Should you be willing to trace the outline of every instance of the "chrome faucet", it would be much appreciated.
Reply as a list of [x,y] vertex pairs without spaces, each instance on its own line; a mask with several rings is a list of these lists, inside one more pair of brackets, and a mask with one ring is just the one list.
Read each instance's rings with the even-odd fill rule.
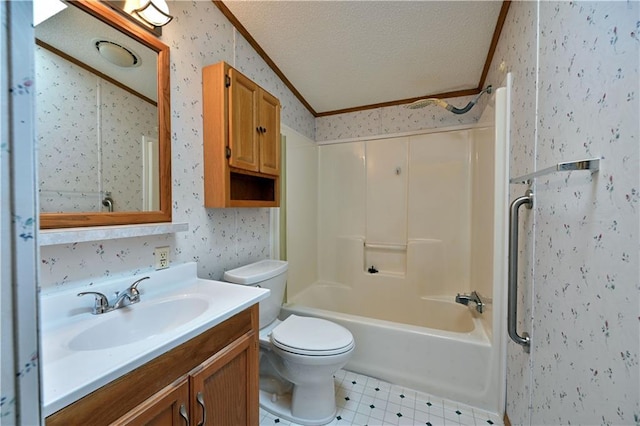
[[82,292],[77,294],[77,296],[82,296],[92,294],[95,296],[95,302],[92,313],[94,314],[101,314],[109,311],[109,303],[107,297],[103,294],[99,292],[87,291],[89,292]]
[[141,281],[151,278],[147,276],[137,280],[131,286],[121,293],[117,294],[117,297],[114,303],[113,302],[112,310],[118,309],[125,306],[125,300],[128,301],[127,305],[138,303],[140,300],[140,294],[137,287]]
[[[137,280],[121,293],[117,291],[115,301],[111,306],[107,298],[103,293],[91,291],[78,293],[78,296],[82,296],[90,294],[95,295],[95,302],[92,314],[101,314],[115,310],[125,306],[137,303],[140,301],[140,294],[137,287],[141,281],[151,278],[148,276]],[[129,303],[125,303],[126,300]]]
[[460,304],[467,305],[471,302],[475,303],[476,309],[479,313],[483,313],[483,311],[485,304],[482,300],[480,296],[476,291],[472,291],[470,295],[464,294],[462,295],[458,293],[455,299],[455,302]]

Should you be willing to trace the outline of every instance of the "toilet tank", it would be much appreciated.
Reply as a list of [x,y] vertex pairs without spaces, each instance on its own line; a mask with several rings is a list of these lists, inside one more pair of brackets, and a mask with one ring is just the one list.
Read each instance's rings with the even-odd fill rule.
[[288,265],[287,261],[273,260],[263,260],[258,262],[253,263],[231,270],[225,272],[223,276],[224,281],[238,284],[255,286],[270,289],[270,296],[259,302],[259,324],[260,330],[274,321],[277,317],[284,299],[284,294],[286,285]]

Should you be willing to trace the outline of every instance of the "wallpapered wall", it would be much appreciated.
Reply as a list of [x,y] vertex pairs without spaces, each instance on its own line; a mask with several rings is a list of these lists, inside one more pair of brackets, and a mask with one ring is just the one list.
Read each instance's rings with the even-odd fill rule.
[[116,211],[140,211],[143,207],[142,184],[142,135],[157,139],[157,107],[45,49],[36,46],[37,113],[40,208],[40,212],[97,211],[107,211],[102,207],[103,191],[111,192]]
[[[514,74],[514,81],[511,165],[513,176],[553,165],[557,162],[597,157],[603,158],[601,171],[593,176],[587,172],[556,174],[537,179],[534,188],[536,194],[535,209],[526,215],[527,242],[521,246],[524,267],[522,307],[525,315],[518,330],[531,330],[532,350],[529,356],[513,343],[508,346],[508,412],[513,424],[638,424],[640,420],[639,366],[640,332],[638,318],[640,289],[638,277],[638,241],[640,237],[638,216],[639,162],[638,96],[640,47],[640,5],[636,2],[513,2],[489,78],[499,80],[498,64],[503,61]],[[512,198],[523,193],[526,185],[512,185]],[[537,93],[538,98],[536,123],[535,97]]]
[[40,412],[38,353],[37,304],[37,246],[36,195],[34,190],[36,186],[35,129],[34,117],[35,99],[33,94],[34,78],[32,7],[30,2],[0,2],[0,55],[3,59],[0,64],[0,285],[0,424],[5,425],[41,425]]
[[[409,109],[404,106],[398,106],[388,107],[316,118],[316,142],[346,139],[360,137],[391,134],[475,123],[479,120],[483,109],[480,102],[473,109],[466,114],[456,115],[440,107],[430,106],[420,109]],[[447,99],[452,105],[461,108],[476,96],[454,98]],[[482,101],[487,96],[483,95]]]
[[540,8],[539,50],[537,168],[564,159],[603,157],[602,171],[592,177],[584,173],[538,180],[537,192],[533,314],[533,331],[537,337],[533,361],[532,423],[588,423],[631,424],[640,422],[640,339],[639,224],[640,157],[639,122],[640,6],[639,2],[551,3],[541,2]]
[[152,268],[154,247],[170,245],[172,262],[197,261],[199,277],[219,279],[224,270],[269,256],[269,209],[204,209],[203,204],[202,118],[201,69],[205,65],[225,60],[280,99],[282,105],[281,118],[283,123],[310,138],[315,139],[315,119],[293,95],[252,48],[210,1],[168,2],[175,19],[163,29],[162,41],[170,46],[171,63],[173,220],[177,222],[189,222],[188,232],[169,235],[41,247],[41,287],[46,289],[76,281],[87,282],[111,276],[141,273]]

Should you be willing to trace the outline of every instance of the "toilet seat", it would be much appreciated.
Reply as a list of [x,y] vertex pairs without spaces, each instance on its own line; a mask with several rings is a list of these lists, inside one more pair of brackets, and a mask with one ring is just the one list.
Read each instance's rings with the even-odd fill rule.
[[302,317],[295,315],[290,315],[289,317],[274,328],[271,333],[271,341],[274,346],[285,351],[300,355],[317,356],[328,356],[341,354],[350,351],[354,346],[354,342],[352,334],[345,328],[332,322],[318,318]]

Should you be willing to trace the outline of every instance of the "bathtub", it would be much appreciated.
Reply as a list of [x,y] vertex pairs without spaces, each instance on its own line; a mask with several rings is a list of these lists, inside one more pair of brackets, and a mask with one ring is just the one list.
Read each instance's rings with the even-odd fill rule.
[[[497,374],[490,334],[485,328],[483,317],[473,309],[453,302],[454,297],[421,298],[402,301],[401,309],[389,309],[390,300],[380,300],[376,303],[357,303],[356,294],[351,288],[339,285],[316,283],[297,295],[282,307],[283,317],[293,314],[323,318],[342,325],[353,333],[356,344],[354,355],[345,369],[377,378],[399,385],[494,412],[500,411],[497,401]],[[481,315],[491,315],[490,307]],[[384,304],[388,309],[378,309]]]

